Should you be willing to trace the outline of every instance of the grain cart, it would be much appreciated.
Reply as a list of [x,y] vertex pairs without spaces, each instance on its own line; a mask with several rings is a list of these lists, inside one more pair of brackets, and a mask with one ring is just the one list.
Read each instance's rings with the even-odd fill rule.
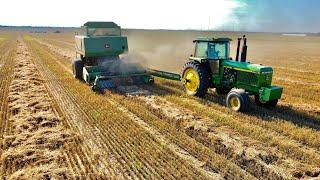
[[[149,72],[151,75],[173,80],[177,80],[182,82],[184,90],[188,95],[192,95],[200,97],[204,96],[207,92],[208,88],[215,88],[218,94],[227,94],[226,99],[226,105],[234,111],[247,111],[250,103],[249,95],[253,95],[255,99],[256,104],[262,106],[275,106],[281,97],[283,87],[271,86],[273,71],[272,67],[251,63],[246,61],[247,51],[247,40],[245,36],[238,38],[236,57],[234,61],[230,56],[230,43],[231,39],[227,38],[200,38],[193,41],[195,44],[195,53],[189,57],[189,61],[184,66],[180,74],[150,69]],[[243,40],[242,50],[240,55],[241,41]]]
[[124,83],[137,84],[153,83],[153,78],[148,74],[144,68],[137,64],[124,61],[120,56],[128,51],[127,37],[121,35],[121,28],[113,22],[86,22],[81,28],[80,32],[75,37],[76,50],[77,58],[80,54],[80,59],[75,60],[73,63],[73,74],[75,78],[82,80],[91,85],[93,90],[100,91],[106,88],[112,88]]

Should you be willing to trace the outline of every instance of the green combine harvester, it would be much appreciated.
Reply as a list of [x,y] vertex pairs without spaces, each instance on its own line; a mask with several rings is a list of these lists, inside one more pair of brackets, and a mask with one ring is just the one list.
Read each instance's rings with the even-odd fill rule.
[[[181,81],[186,94],[195,96],[202,97],[206,94],[209,88],[215,88],[218,94],[227,94],[226,99],[226,105],[234,111],[247,111],[250,103],[250,95],[254,96],[256,104],[260,106],[275,107],[282,94],[283,88],[271,85],[273,72],[272,67],[265,66],[251,63],[246,61],[247,51],[247,40],[245,36],[238,38],[237,51],[235,61],[230,56],[230,38],[200,38],[193,41],[195,44],[195,53],[189,57],[189,61],[184,66],[180,74],[150,69],[146,69],[137,64],[123,61],[120,56],[128,51],[128,47],[127,38],[121,35],[121,27],[112,22],[87,22],[82,26],[80,34],[75,36],[76,46],[76,53],[80,55],[80,59],[74,61],[73,66],[73,73],[75,78],[83,80],[90,85],[94,91],[102,91],[107,88],[113,88],[123,84],[151,84],[155,81],[152,76],[155,76],[167,79]],[[242,39],[243,41],[242,50],[240,55],[240,48]]]
[[120,56],[128,51],[127,37],[121,35],[121,28],[113,22],[87,22],[81,27],[81,31],[75,37],[76,50],[77,58],[80,54],[80,59],[75,60],[73,63],[73,74],[75,78],[82,80],[91,85],[94,91],[101,91],[107,88],[113,88],[123,84],[144,84],[153,83],[153,78],[149,75],[145,69],[138,64],[125,61]]
[[[149,69],[151,75],[173,80],[181,81],[186,94],[195,96],[202,97],[206,94],[209,88],[215,88],[218,94],[227,94],[226,99],[226,105],[234,111],[247,111],[250,103],[249,95],[253,95],[255,99],[256,104],[260,106],[271,107],[275,107],[281,96],[283,88],[281,87],[271,85],[273,72],[272,67],[265,66],[251,63],[246,61],[247,51],[247,40],[245,36],[238,38],[238,43],[236,57],[234,61],[230,56],[230,43],[231,39],[227,38],[200,38],[193,41],[195,44],[195,53],[189,57],[189,61],[184,66],[180,74]],[[242,39],[244,41],[241,54],[240,53],[240,47]]]

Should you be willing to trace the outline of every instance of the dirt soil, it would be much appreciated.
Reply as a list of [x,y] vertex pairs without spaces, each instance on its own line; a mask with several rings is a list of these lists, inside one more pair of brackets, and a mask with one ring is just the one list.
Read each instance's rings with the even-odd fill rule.
[[14,68],[13,80],[9,88],[8,104],[9,106],[9,122],[11,130],[4,138],[1,144],[1,151],[0,166],[1,174],[7,179],[46,179],[50,178],[57,179],[64,179],[72,177],[71,171],[65,161],[63,154],[65,144],[72,142],[77,138],[77,135],[64,128],[61,123],[61,119],[54,108],[46,87],[44,79],[40,76],[33,62],[31,57],[23,43],[19,41],[16,54],[16,64]]

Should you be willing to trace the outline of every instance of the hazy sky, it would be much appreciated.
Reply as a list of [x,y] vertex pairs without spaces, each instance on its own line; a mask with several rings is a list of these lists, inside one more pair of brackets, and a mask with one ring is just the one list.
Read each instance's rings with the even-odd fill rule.
[[[320,11],[320,0],[238,0],[243,5],[239,8],[233,11],[232,19],[235,23],[236,28],[241,30],[256,31],[266,31],[299,32],[320,32]],[[227,26],[225,23],[225,29]]]
[[72,0],[48,0],[44,1],[34,0],[8,0],[1,3],[0,20],[0,24],[5,25],[21,25],[44,26],[80,26],[85,22],[89,20],[100,21],[114,21],[123,27],[129,28],[164,29],[204,29],[227,30],[268,31],[305,31],[320,32],[320,13],[318,12],[320,7],[320,0],[196,0],[198,1],[191,0],[125,0],[92,0],[88,1]]

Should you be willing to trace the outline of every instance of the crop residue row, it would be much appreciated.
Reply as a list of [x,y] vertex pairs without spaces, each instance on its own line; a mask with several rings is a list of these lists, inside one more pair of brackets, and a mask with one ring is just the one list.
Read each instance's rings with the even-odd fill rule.
[[57,114],[46,88],[45,83],[37,71],[36,66],[33,64],[32,59],[25,46],[22,42],[19,42],[17,49],[16,60],[16,64],[14,68],[13,80],[9,88],[9,95],[8,100],[9,112],[8,121],[10,125],[10,132],[5,136],[1,145],[2,153],[1,151],[0,168],[1,174],[5,177],[9,179],[21,178],[26,179],[34,178],[38,179],[43,178],[67,178],[71,176],[71,172],[66,163],[63,155],[64,147],[66,144],[75,140],[76,136],[63,127],[61,123],[61,118]]

